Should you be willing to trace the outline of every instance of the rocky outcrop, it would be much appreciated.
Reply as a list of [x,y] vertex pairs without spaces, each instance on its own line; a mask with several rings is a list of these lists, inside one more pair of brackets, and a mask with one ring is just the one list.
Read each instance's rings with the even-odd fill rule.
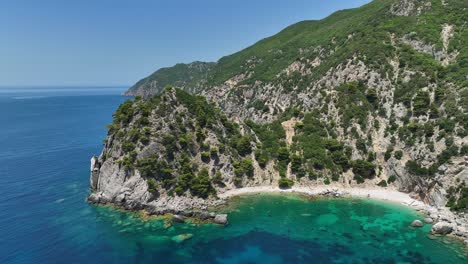
[[228,223],[228,215],[226,214],[219,214],[221,215],[216,215],[214,219],[214,223],[222,225],[227,225]]
[[431,231],[433,234],[444,235],[450,234],[453,230],[453,228],[451,224],[446,222],[439,222],[432,226]]
[[424,225],[424,223],[422,221],[418,220],[414,220],[411,224],[412,227],[423,227]]

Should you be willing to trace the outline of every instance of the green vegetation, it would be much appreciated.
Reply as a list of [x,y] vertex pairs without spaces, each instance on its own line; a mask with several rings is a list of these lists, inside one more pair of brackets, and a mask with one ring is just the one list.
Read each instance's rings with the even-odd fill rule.
[[416,175],[425,177],[432,176],[434,175],[437,169],[437,165],[435,164],[429,168],[423,167],[415,161],[411,160],[409,160],[406,164],[406,169],[407,169],[409,173]]
[[447,196],[448,197],[448,201],[446,206],[451,208],[451,210],[458,211],[468,211],[468,187],[463,183],[456,188],[454,187],[449,188]]
[[372,163],[368,161],[362,160],[356,160],[352,162],[352,168],[355,175],[362,177],[366,179],[372,179],[375,175],[375,165]]
[[241,156],[245,156],[251,153],[252,152],[252,148],[250,140],[251,139],[247,136],[243,136],[237,141],[236,146],[236,148],[238,152]]
[[211,184],[211,182],[208,171],[205,167],[198,173],[197,177],[192,180],[190,187],[191,193],[196,196],[203,198],[207,198],[209,195],[217,193],[215,191],[215,190]]
[[246,120],[245,123],[255,134],[259,138],[261,145],[256,147],[259,149],[255,152],[256,159],[263,168],[267,164],[269,160],[273,160],[277,158],[279,154],[279,148],[287,146],[284,140],[286,136],[283,128],[280,122],[276,121],[269,124],[263,125],[257,124],[250,120]]
[[285,178],[281,178],[278,182],[280,188],[285,189],[290,188],[294,185],[294,181],[290,179]]
[[377,185],[381,187],[387,187],[387,181],[383,180],[381,181],[377,184]]

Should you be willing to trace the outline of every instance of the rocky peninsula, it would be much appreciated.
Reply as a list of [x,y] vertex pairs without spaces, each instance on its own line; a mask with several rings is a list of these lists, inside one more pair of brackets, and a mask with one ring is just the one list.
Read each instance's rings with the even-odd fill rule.
[[[225,57],[214,63],[195,62],[162,69],[136,83],[126,94],[136,97],[124,103],[116,111],[100,156],[92,158],[89,201],[98,204],[113,204],[128,210],[144,210],[151,214],[175,214],[174,221],[183,221],[185,217],[197,217],[227,224],[227,216],[207,213],[210,208],[223,204],[229,197],[246,193],[278,191],[330,196],[353,196],[391,201],[410,206],[426,215],[428,219],[407,219],[416,227],[426,223],[433,223],[432,233],[454,235],[468,243],[468,139],[467,32],[464,17],[466,8],[463,1],[376,0],[359,8],[338,12],[320,21],[304,21],[288,27],[279,33],[235,54]],[[422,28],[417,21],[425,21]]]

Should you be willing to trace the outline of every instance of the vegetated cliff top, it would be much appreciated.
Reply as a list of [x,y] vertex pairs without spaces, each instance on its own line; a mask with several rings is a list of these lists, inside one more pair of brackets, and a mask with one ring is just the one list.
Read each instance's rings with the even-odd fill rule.
[[[417,63],[429,74],[437,74],[448,80],[466,85],[466,72],[468,72],[468,48],[465,43],[468,38],[466,27],[466,9],[468,5],[464,0],[452,0],[448,1],[434,0],[419,1],[413,0],[377,0],[358,8],[339,11],[320,21],[302,21],[283,30],[274,36],[264,39],[241,51],[222,58],[216,63],[195,62],[190,64],[178,64],[173,67],[160,69],[153,74],[137,83],[128,91],[126,95],[147,95],[159,93],[167,84],[196,92],[219,85],[239,75],[245,75],[240,83],[251,84],[259,81],[270,82],[276,79],[281,72],[298,59],[305,58],[318,59],[314,61],[317,65],[309,75],[317,79],[325,74],[328,70],[349,59],[358,56],[364,59],[366,64],[385,71],[390,69],[389,62],[395,55],[395,47],[391,44],[397,39],[405,39],[407,44],[418,43],[422,45]],[[447,31],[447,38],[440,37],[445,25],[449,25],[454,28]],[[451,52],[457,50],[456,58],[447,58]],[[443,64],[451,64],[443,67],[431,60],[431,57]],[[445,42],[448,38],[452,39],[449,43]]]

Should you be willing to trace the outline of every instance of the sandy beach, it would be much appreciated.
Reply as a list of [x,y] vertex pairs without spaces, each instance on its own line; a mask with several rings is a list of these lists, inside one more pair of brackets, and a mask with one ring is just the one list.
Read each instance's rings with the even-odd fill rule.
[[321,185],[310,187],[293,187],[289,189],[280,189],[279,187],[269,186],[246,187],[238,189],[230,190],[219,195],[220,198],[228,198],[245,194],[264,193],[272,193],[276,192],[285,193],[297,193],[309,195],[322,195],[328,193],[336,193],[340,196],[345,196],[367,198],[397,203],[419,209],[428,208],[429,206],[420,201],[412,198],[407,194],[395,190],[380,188],[371,189],[371,188],[341,187]]

